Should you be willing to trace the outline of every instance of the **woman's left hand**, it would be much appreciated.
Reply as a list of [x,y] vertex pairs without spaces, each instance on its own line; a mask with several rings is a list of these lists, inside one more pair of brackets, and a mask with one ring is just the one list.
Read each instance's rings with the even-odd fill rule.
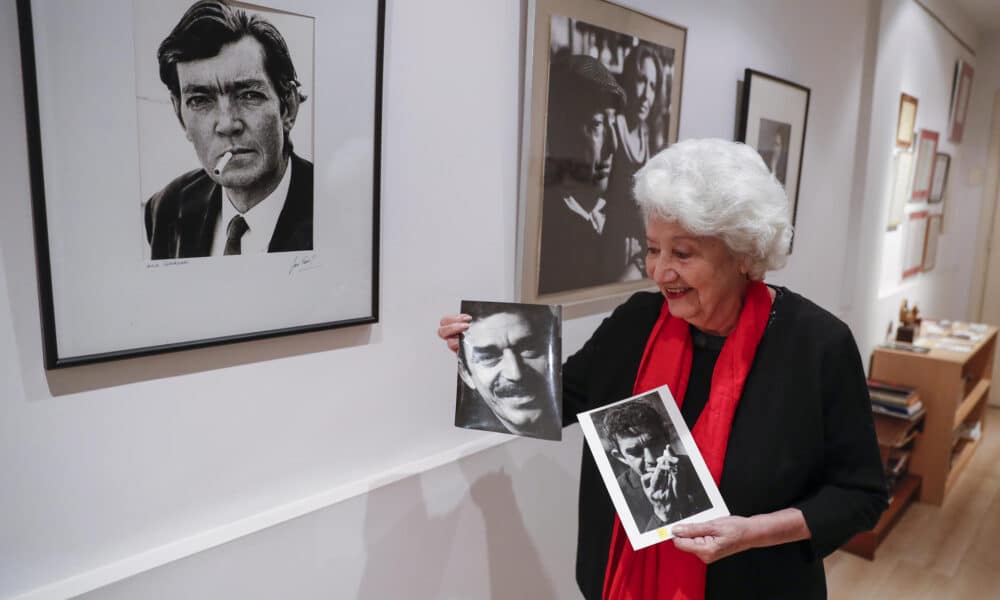
[[728,516],[701,523],[692,523],[680,525],[673,528],[674,544],[680,550],[694,554],[707,564],[753,547],[751,530],[752,526],[750,517]]
[[754,547],[764,547],[809,539],[811,534],[802,512],[797,508],[786,508],[772,513],[760,514],[749,517],[728,516],[701,523],[687,523],[673,527],[674,543],[678,549],[694,554],[707,564]]

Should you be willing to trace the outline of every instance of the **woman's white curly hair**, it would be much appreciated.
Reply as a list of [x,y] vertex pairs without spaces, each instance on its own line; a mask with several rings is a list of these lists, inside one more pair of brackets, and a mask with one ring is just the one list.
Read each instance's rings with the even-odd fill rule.
[[782,186],[770,172],[759,154],[746,144],[719,139],[689,139],[670,146],[653,157],[636,173],[634,195],[647,223],[652,216],[676,223],[693,235],[719,237],[734,254],[747,260],[748,274],[751,279],[762,280],[766,271],[779,269],[786,263],[792,232],[787,196]]

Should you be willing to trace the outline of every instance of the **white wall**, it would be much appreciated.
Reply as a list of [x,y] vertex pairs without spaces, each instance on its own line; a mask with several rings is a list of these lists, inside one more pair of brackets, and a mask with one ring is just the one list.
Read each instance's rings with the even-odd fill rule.
[[[388,2],[382,210],[382,321],[373,327],[311,334],[49,372],[42,368],[20,85],[0,90],[0,138],[5,139],[0,174],[0,406],[0,596],[54,597],[85,591],[248,532],[247,536],[96,590],[92,598],[321,598],[576,598],[573,565],[580,435],[573,427],[562,444],[518,440],[490,448],[500,437],[452,428],[454,364],[433,335],[438,315],[455,309],[460,298],[512,298],[513,291],[518,142],[525,6],[513,0]],[[734,135],[737,84],[747,66],[795,81],[812,88],[795,248],[787,269],[772,276],[846,318],[858,263],[849,262],[852,197],[867,186],[857,181],[858,123],[867,129],[875,30],[868,2],[689,0],[668,3],[635,0],[631,5],[689,28],[680,137]],[[20,80],[14,0],[0,2],[0,81]],[[566,323],[563,345],[572,352],[601,318],[594,315]],[[899,89],[880,91],[893,104]]]
[[[896,321],[901,300],[917,301],[923,316],[954,319],[968,319],[968,290],[972,275],[972,259],[980,204],[968,183],[968,172],[975,159],[977,130],[980,116],[975,106],[970,106],[965,138],[961,144],[949,143],[947,130],[954,63],[960,58],[974,65],[990,64],[973,55],[912,0],[885,0],[881,2],[879,33],[870,108],[871,115],[862,198],[857,199],[860,217],[847,236],[850,242],[857,245],[856,256],[846,278],[854,277],[852,300],[847,317],[864,356],[868,356],[875,345],[883,341],[888,323]],[[944,226],[939,241],[936,268],[901,282],[904,227],[886,232],[892,181],[892,160],[900,95],[901,91],[919,98],[916,126],[939,132],[939,150],[953,156],[943,209]],[[957,14],[949,14],[954,31],[970,31]],[[906,212],[927,209],[927,203],[909,203]]]

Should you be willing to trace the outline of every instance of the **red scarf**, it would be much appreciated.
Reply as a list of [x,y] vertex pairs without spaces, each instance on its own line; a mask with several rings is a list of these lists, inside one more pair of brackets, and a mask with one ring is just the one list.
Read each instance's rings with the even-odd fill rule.
[[[772,300],[763,282],[755,281],[749,284],[736,328],[727,338],[715,365],[708,400],[692,431],[692,435],[716,483],[720,482],[732,420],[757,348],[766,327]],[[694,554],[679,551],[670,540],[638,551],[633,550],[616,513],[603,592],[603,600],[692,600],[705,598],[706,565]],[[670,315],[666,301],[648,339],[633,389],[635,396],[667,383],[680,408],[687,388],[693,356],[691,337],[688,322]]]

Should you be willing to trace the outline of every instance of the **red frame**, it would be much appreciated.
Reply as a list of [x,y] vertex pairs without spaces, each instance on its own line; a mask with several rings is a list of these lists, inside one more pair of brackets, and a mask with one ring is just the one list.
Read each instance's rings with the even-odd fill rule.
[[[926,228],[928,224],[928,218],[929,212],[925,210],[909,213],[906,235],[904,239],[903,254],[903,260],[905,261],[907,257],[907,252],[913,232],[910,230],[913,226],[913,221],[923,219],[925,224],[925,230],[920,238],[922,243],[926,241]],[[904,264],[904,270],[902,275],[902,279],[906,279],[921,272],[923,264],[923,248],[922,246],[920,254],[915,265],[908,267]]]

